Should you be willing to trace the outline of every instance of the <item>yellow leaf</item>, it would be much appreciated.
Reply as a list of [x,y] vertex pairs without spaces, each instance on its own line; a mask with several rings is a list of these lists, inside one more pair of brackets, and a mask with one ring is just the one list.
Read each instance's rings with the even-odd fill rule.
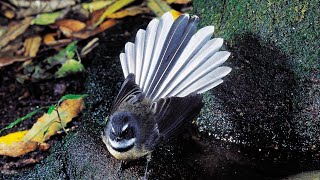
[[[66,126],[66,124],[79,114],[82,108],[82,98],[78,99],[70,99],[63,101],[60,107],[58,107],[59,117],[56,111],[54,111],[50,114],[45,114],[37,120],[37,121],[29,131],[23,138],[24,143],[25,142],[34,141],[39,142],[43,142],[48,139],[58,131]],[[59,118],[60,115],[60,120]],[[60,121],[61,118],[61,123]]]
[[170,14],[172,14],[174,19],[177,19],[182,13],[173,9],[169,11],[172,13]]
[[96,27],[97,26],[103,22],[107,16],[117,11],[123,7],[129,4],[135,0],[119,0],[117,1],[108,7],[107,8],[101,16],[98,21],[99,22],[96,22],[94,26]]
[[30,37],[25,40],[24,45],[25,50],[24,55],[24,56],[35,57],[38,51],[41,44],[41,42],[42,38],[39,36],[33,36],[35,37]]
[[168,0],[166,1],[170,4],[172,3],[179,4],[187,4],[191,2],[191,0]]
[[171,10],[171,8],[165,1],[161,0],[148,0],[147,2],[147,6],[159,17],[160,17],[166,12]]
[[117,12],[109,15],[106,17],[113,19],[119,19],[123,18],[127,16],[134,16],[138,14],[147,13],[150,11],[149,8],[147,8],[139,6],[133,6],[128,8]]
[[112,4],[115,0],[98,0],[100,1],[96,1],[88,3],[82,3],[82,7],[85,9],[89,10],[91,12],[101,9],[107,6],[108,5]]
[[25,131],[21,131],[12,133],[5,136],[0,137],[0,155],[4,155],[8,156],[15,157],[19,156],[34,150],[37,148],[37,142],[29,141],[31,142],[26,142],[22,141],[22,139],[28,131],[26,129]]

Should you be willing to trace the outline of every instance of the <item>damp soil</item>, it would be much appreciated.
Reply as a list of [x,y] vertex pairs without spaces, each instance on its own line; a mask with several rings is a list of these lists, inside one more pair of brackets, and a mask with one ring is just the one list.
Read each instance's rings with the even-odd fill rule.
[[[16,70],[21,66],[17,63],[0,69],[0,115],[1,119],[0,124],[0,129],[5,127],[16,119],[24,116],[34,110],[40,107],[49,106],[56,103],[64,94],[78,94],[84,92],[84,83],[85,79],[84,75],[73,75],[65,78],[44,80],[39,82],[26,82],[22,84],[16,81]],[[45,151],[38,149],[35,151],[19,157],[14,157],[0,156],[0,171],[3,173],[10,174],[22,171],[32,167],[46,157],[50,152],[50,148]],[[43,113],[39,113],[31,118],[24,121],[13,128],[3,131],[0,135],[5,135],[14,132],[30,129],[37,119]],[[47,142],[50,147],[54,146],[57,142],[61,140],[65,134],[63,132],[57,135]],[[81,118],[78,118],[67,127],[77,127]]]

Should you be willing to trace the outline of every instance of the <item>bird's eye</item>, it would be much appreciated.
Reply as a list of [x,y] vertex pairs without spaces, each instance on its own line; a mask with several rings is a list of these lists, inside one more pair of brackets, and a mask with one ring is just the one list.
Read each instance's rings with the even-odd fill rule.
[[128,134],[128,129],[127,129],[123,132],[125,136],[126,135]]

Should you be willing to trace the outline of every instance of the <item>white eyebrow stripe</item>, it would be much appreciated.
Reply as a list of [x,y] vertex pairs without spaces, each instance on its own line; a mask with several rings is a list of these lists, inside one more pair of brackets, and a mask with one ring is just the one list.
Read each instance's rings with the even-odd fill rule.
[[122,132],[126,130],[128,127],[128,123],[126,124],[122,127]]
[[115,132],[115,130],[112,124],[111,123],[111,128],[113,132],[114,134]]
[[116,141],[114,141],[109,138],[110,145],[114,148],[124,148],[128,147],[132,145],[136,142],[136,138],[132,138],[128,140]]

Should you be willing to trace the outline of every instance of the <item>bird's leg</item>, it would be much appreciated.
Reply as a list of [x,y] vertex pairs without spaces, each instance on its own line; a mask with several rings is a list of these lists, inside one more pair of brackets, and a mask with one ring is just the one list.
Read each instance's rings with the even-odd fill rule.
[[119,177],[121,177],[121,173],[125,170],[126,163],[127,165],[126,161],[121,161],[120,165],[119,165],[117,173]]
[[149,163],[151,160],[151,154],[148,154],[146,157],[147,161],[145,169],[145,171],[144,175],[143,180],[147,180],[148,178],[149,173],[148,172],[148,167]]

